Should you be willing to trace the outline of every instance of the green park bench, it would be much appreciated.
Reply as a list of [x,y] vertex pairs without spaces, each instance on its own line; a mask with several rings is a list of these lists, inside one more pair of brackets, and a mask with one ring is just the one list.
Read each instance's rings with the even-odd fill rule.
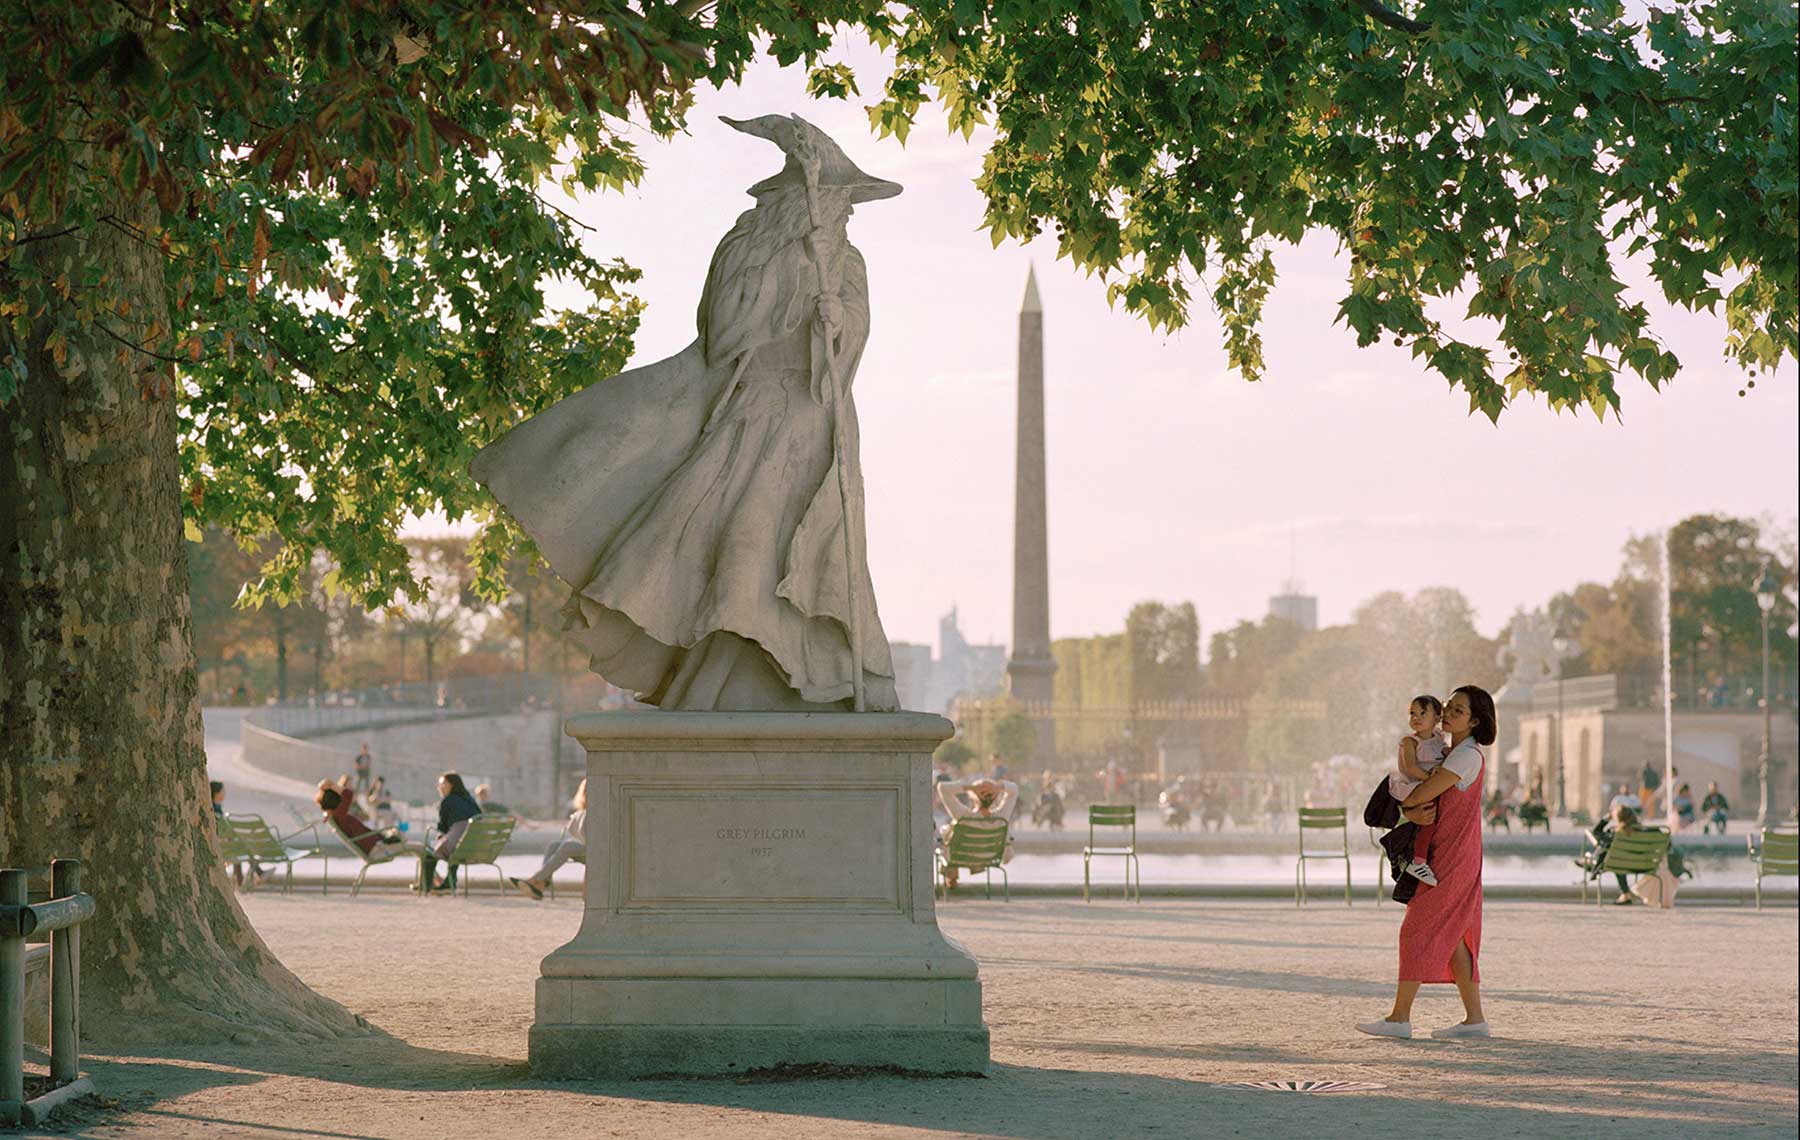
[[[341,843],[362,864],[352,885],[352,897],[357,896],[368,872],[373,867],[396,861],[403,857],[418,858],[426,853],[424,847],[417,843],[407,843],[395,844],[376,842],[371,850],[365,851],[361,845],[346,835],[335,819],[328,821],[328,827]],[[329,857],[322,849],[320,853],[324,860],[328,879]],[[420,878],[415,870],[415,884]]]
[[[237,815],[222,816],[218,821],[221,854],[227,863],[248,863],[265,866],[283,866],[287,869],[282,893],[291,893],[293,882],[293,864],[301,859],[318,854],[321,846],[316,826],[312,824],[286,837],[278,837],[260,815],[249,814]],[[311,832],[313,842],[307,849],[291,848],[289,842],[305,832]]]
[[[444,862],[447,866],[462,868],[484,865],[492,866],[496,870],[498,890],[504,891],[507,887],[506,877],[498,862],[517,824],[517,819],[509,815],[481,815],[472,819],[460,841]],[[465,896],[470,892],[469,876],[461,876],[462,892]]]
[[1595,903],[1599,902],[1602,894],[1598,884],[1599,877],[1606,874],[1648,874],[1654,872],[1668,856],[1672,837],[1667,830],[1647,828],[1615,834],[1602,860],[1596,863],[1597,848],[1586,851],[1582,859],[1585,871],[1581,881],[1582,901],[1586,902],[1588,882],[1595,882]]
[[1749,854],[1755,865],[1755,897],[1757,910],[1762,908],[1762,881],[1765,876],[1800,876],[1800,833],[1789,829],[1766,828],[1748,837]]
[[[1083,899],[1090,902],[1090,871],[1092,858],[1120,857],[1125,860],[1124,897],[1141,902],[1141,864],[1136,849],[1136,809],[1134,804],[1120,805],[1090,805],[1088,814],[1089,824],[1089,840],[1083,850],[1084,868]],[[1133,884],[1135,871],[1135,893]]]
[[[1346,906],[1352,905],[1350,863],[1347,836],[1347,809],[1343,807],[1331,808],[1303,808],[1298,808],[1298,855],[1296,867],[1295,899],[1297,907],[1307,901],[1306,867],[1310,860],[1341,860],[1344,866]],[[1336,831],[1338,841],[1335,847],[1331,845],[1329,831]],[[1309,845],[1309,837],[1316,841]]]
[[985,873],[986,897],[991,898],[991,878],[993,871],[999,870],[1003,879],[1003,898],[1010,902],[1010,883],[1003,864],[1009,832],[1007,820],[997,817],[971,817],[954,822],[947,837],[935,851],[937,889],[946,901],[950,898],[945,872],[954,869],[971,873]]

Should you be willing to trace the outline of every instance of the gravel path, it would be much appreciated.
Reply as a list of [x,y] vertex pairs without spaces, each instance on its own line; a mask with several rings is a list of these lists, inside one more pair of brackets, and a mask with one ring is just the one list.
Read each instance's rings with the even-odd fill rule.
[[[1692,908],[1661,912],[1543,903],[1490,903],[1483,960],[1488,1011],[1500,1037],[1480,1044],[1362,1039],[1349,1025],[1386,1011],[1399,909],[1214,902],[1094,903],[1056,899],[952,903],[942,923],[981,959],[995,1063],[987,1080],[884,1077],[776,1082],[534,1083],[524,1060],[537,960],[574,932],[580,905],[571,899],[533,906],[516,899],[349,899],[253,894],[244,905],[270,945],[302,978],[365,1016],[382,1032],[328,1049],[225,1043],[204,1053],[141,1059],[93,1058],[90,1068],[119,1111],[81,1113],[61,1130],[89,1137],[569,1137],[927,1137],[972,1135],[1037,1140],[1198,1136],[1628,1137],[1638,1140],[1795,1136],[1797,1111],[1797,926],[1793,909]],[[1221,1082],[1262,1079],[1352,1080],[1387,1085],[1378,1091],[1317,1097],[1219,1087]],[[1445,1024],[1459,1015],[1451,989],[1431,987],[1417,1009],[1422,1026]]]

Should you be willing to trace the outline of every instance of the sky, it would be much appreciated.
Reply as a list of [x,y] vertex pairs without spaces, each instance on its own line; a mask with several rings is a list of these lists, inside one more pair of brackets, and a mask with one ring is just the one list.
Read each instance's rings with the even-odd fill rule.
[[[625,259],[644,274],[635,291],[648,303],[632,367],[676,353],[693,339],[695,310],[714,245],[751,201],[743,191],[781,167],[780,151],[717,120],[796,111],[828,132],[864,170],[904,185],[901,197],[859,206],[849,232],[868,264],[873,327],[854,388],[862,426],[870,569],[889,639],[935,643],[938,617],[956,605],[965,637],[1003,644],[1010,632],[1017,312],[1029,266],[1036,267],[1044,309],[1051,621],[1055,638],[1118,631],[1137,600],[1193,601],[1206,637],[1241,620],[1259,620],[1292,573],[1318,598],[1321,624],[1338,624],[1377,592],[1452,585],[1470,598],[1484,633],[1581,580],[1612,580],[1626,540],[1700,511],[1767,517],[1786,527],[1800,510],[1800,389],[1793,360],[1740,398],[1745,376],[1723,358],[1724,315],[1688,314],[1640,286],[1658,332],[1686,366],[1662,394],[1632,377],[1621,378],[1622,420],[1605,422],[1521,400],[1494,425],[1398,347],[1361,348],[1334,318],[1348,266],[1327,234],[1278,251],[1279,280],[1265,312],[1266,379],[1251,384],[1227,369],[1217,315],[1200,299],[1186,328],[1169,336],[1106,304],[1104,283],[1057,259],[1054,237],[996,247],[980,226],[982,133],[967,143],[927,106],[905,145],[875,138],[863,109],[873,94],[843,102],[809,100],[802,70],[762,63],[738,87],[700,92],[686,134],[664,142],[641,130],[633,137],[649,170],[639,187],[562,201],[586,225],[592,251]],[[875,49],[861,44],[838,54],[872,94],[888,70]]]

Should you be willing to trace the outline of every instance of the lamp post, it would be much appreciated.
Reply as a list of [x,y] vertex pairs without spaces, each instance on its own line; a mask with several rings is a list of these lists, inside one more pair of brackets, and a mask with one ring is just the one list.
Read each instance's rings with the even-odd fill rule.
[[1757,600],[1761,615],[1762,667],[1761,705],[1763,717],[1761,746],[1758,767],[1759,789],[1759,804],[1756,825],[1759,830],[1767,824],[1770,800],[1771,727],[1769,619],[1779,594],[1780,585],[1769,562],[1765,561],[1762,572],[1755,586]]
[[1559,634],[1552,639],[1552,645],[1557,661],[1557,709],[1554,740],[1555,748],[1557,815],[1567,815],[1565,757],[1563,744],[1564,724],[1564,686],[1565,662],[1573,644],[1570,638]]

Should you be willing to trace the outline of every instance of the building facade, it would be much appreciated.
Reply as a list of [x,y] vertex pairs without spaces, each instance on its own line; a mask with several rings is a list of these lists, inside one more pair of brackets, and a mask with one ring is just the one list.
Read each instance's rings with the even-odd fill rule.
[[902,708],[948,715],[958,699],[978,699],[997,695],[1004,689],[1007,655],[1005,645],[970,643],[961,632],[955,607],[939,621],[938,654],[934,657],[930,645],[894,641],[891,646],[896,672],[896,685]]

